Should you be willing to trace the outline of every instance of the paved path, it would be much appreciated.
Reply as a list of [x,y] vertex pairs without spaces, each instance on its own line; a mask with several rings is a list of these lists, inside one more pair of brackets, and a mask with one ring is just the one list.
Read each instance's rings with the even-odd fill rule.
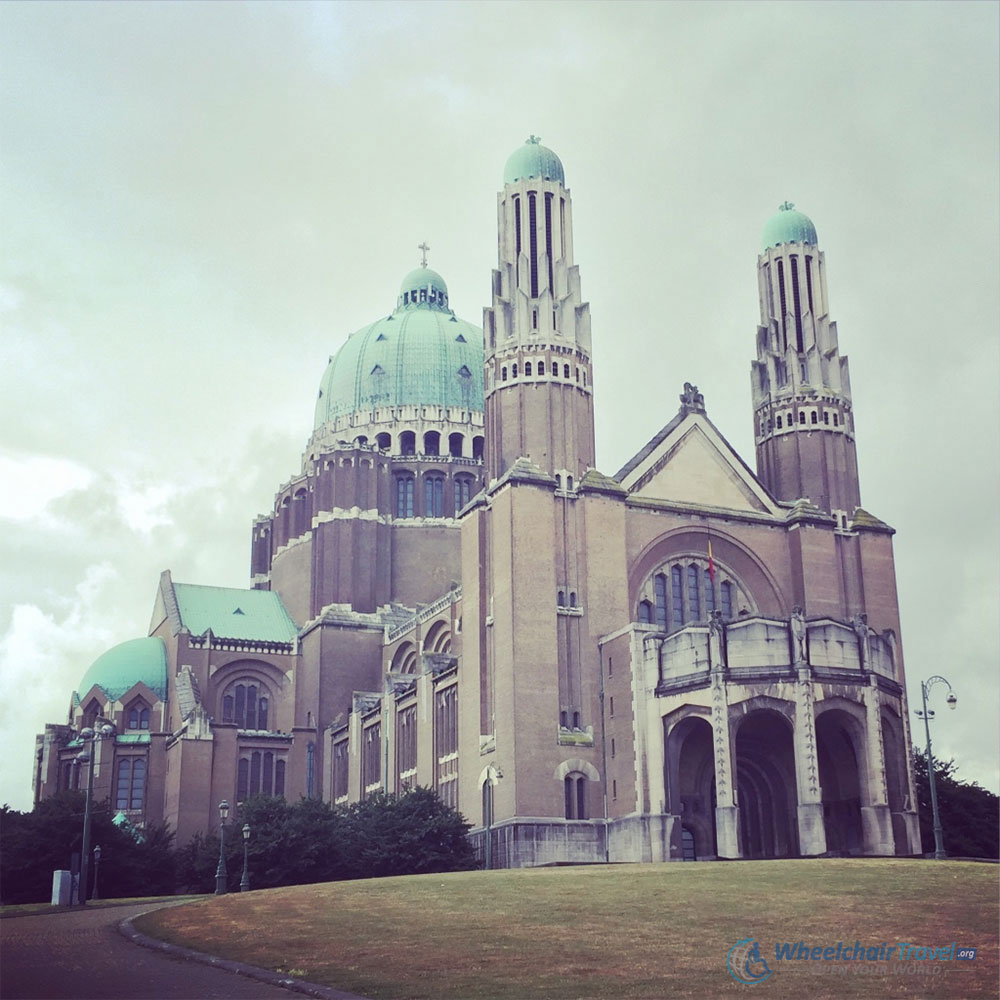
[[[182,950],[175,949],[170,953],[138,946],[117,931],[119,923],[167,904],[146,903],[126,906],[91,907],[35,916],[11,917],[0,920],[0,999],[13,1000],[104,1000],[115,997],[136,1000],[291,1000],[296,994],[273,983],[264,982],[186,958]],[[349,994],[301,983],[299,995],[305,992],[315,997],[348,998]]]

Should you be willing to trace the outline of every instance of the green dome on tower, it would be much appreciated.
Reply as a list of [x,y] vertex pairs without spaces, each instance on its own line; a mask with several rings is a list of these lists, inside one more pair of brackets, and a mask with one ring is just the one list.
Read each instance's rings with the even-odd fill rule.
[[525,179],[536,179],[556,181],[565,186],[565,180],[563,166],[558,156],[551,150],[540,144],[540,140],[532,135],[516,150],[509,156],[504,169],[504,183],[509,184]]
[[339,417],[356,412],[369,412],[376,408],[412,405],[455,407],[480,413],[484,407],[484,343],[482,329],[457,317],[449,307],[447,285],[441,275],[423,265],[410,272],[401,283],[395,311],[352,334],[331,359],[322,378],[315,411],[314,429]]
[[788,243],[817,244],[816,230],[811,220],[802,212],[795,210],[794,204],[786,201],[779,208],[778,212],[771,217],[765,225],[762,236],[762,249],[767,249]]
[[117,699],[135,684],[141,682],[147,686],[162,700],[166,698],[167,682],[166,650],[163,641],[157,637],[145,637],[126,641],[114,646],[99,656],[88,669],[80,683],[78,694],[83,697],[96,683],[110,699]]

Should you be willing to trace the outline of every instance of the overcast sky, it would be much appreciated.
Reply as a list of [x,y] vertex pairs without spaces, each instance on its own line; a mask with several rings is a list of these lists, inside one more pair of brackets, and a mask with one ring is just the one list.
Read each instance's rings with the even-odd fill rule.
[[851,364],[863,506],[893,525],[910,701],[920,703],[919,680],[941,673],[954,685],[960,704],[934,721],[936,753],[959,761],[959,776],[998,789],[998,770],[998,326],[998,6],[993,3],[410,3],[0,4],[2,231],[0,372],[0,802],[29,809],[33,738],[48,721],[65,721],[70,695],[89,665],[108,645],[146,634],[159,573],[168,567],[180,582],[248,586],[250,524],[299,465],[326,361],[350,332],[389,312],[424,239],[459,316],[480,324],[496,259],[496,197],[506,156],[532,132],[561,156],[574,199],[575,253],[593,320],[598,466],[612,474],[675,414],[683,381],[699,384],[712,420],[753,466],[749,370],[758,318],[756,261],[762,224],[786,198],[813,218],[827,260],[831,313]]

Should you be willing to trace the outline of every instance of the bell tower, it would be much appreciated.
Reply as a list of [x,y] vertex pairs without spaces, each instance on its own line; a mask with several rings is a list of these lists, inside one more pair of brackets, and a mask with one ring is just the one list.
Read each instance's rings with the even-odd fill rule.
[[779,500],[791,501],[806,497],[823,510],[848,519],[860,504],[860,498],[848,361],[839,351],[836,323],[830,321],[824,253],[818,248],[816,230],[810,219],[786,201],[765,226],[758,266],[760,321],[757,332],[757,356],[751,372],[758,477]]
[[498,197],[498,268],[493,271],[492,307],[484,308],[486,481],[496,480],[521,457],[527,458],[546,475],[568,477],[569,489],[594,463],[593,381],[590,356],[591,342],[589,305],[581,300],[579,269],[573,262],[571,199],[559,157],[532,136],[506,161],[503,190]]

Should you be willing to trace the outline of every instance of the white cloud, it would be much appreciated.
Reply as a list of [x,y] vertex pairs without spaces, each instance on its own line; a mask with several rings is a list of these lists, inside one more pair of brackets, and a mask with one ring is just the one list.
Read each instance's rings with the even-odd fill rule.
[[58,498],[75,491],[86,488],[94,481],[95,475],[90,469],[73,459],[21,453],[3,449],[0,452],[0,517],[20,521],[38,517],[49,503]]

